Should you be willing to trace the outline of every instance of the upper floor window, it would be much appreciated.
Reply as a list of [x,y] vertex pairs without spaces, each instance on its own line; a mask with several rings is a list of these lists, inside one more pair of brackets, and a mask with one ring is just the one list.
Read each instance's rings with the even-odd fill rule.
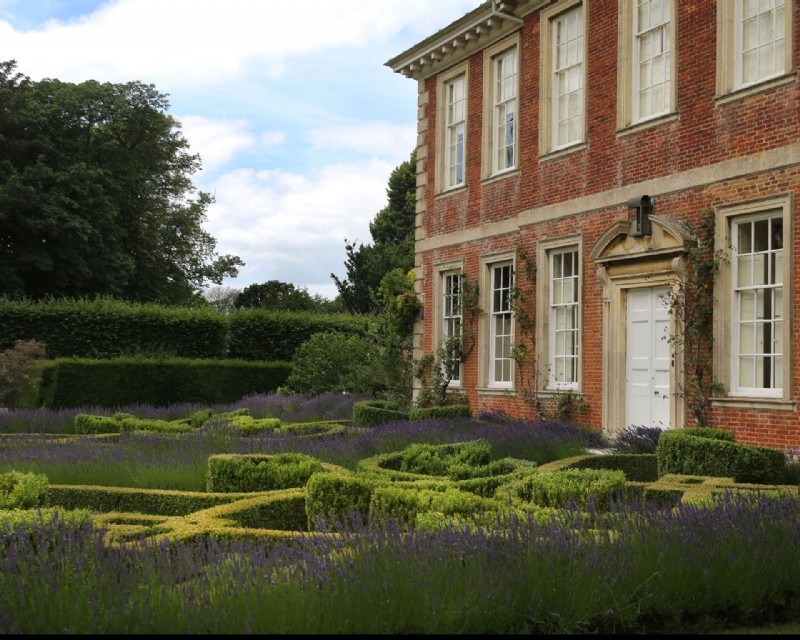
[[493,57],[493,133],[492,140],[493,162],[493,174],[516,167],[516,143],[518,67],[517,48],[513,48]]
[[541,32],[542,36],[540,74],[540,155],[569,148],[585,142],[586,100],[586,5],[579,0],[561,0],[541,13]]
[[633,66],[632,79],[633,117],[635,121],[642,120],[671,111],[671,81],[672,71],[671,58],[670,9],[671,2],[667,0],[633,0],[635,4],[633,15]]
[[735,85],[740,88],[783,74],[785,70],[785,52],[786,40],[785,17],[786,9],[784,0],[736,0],[734,10],[734,63]]
[[730,100],[791,80],[794,69],[794,18],[797,4],[793,1],[779,0],[717,0],[717,96],[722,97],[729,93],[737,92]]
[[436,92],[437,100],[435,129],[437,133],[435,158],[434,187],[436,195],[449,190],[455,190],[467,184],[467,134],[469,79],[469,62],[465,61],[443,72],[438,75]]
[[554,148],[562,147],[583,140],[583,41],[582,12],[580,8],[576,8],[552,20],[553,64],[553,136]]
[[445,189],[464,185],[465,159],[466,93],[465,91],[466,81],[465,75],[461,75],[445,84],[446,99],[445,124],[446,131],[445,152]]

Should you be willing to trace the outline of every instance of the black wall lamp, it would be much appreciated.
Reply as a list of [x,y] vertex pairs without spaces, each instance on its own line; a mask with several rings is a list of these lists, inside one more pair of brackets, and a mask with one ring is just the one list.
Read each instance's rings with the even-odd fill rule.
[[635,211],[635,227],[633,232],[628,235],[635,237],[652,236],[652,229],[650,217],[653,213],[655,199],[647,195],[644,195],[638,198],[634,198],[628,201],[628,208]]

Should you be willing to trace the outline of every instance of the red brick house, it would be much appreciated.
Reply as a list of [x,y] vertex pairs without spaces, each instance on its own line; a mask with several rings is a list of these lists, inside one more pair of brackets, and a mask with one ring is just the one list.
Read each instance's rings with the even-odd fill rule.
[[[561,398],[579,402],[581,421],[610,435],[628,425],[692,426],[704,400],[713,425],[733,430],[739,442],[782,448],[800,447],[800,410],[796,395],[800,374],[800,262],[793,238],[800,232],[800,52],[796,42],[800,19],[796,0],[491,0],[386,63],[390,68],[418,82],[416,286],[423,307],[415,329],[415,358],[434,353],[452,336],[469,336],[470,347],[449,383],[451,393],[464,393],[474,411],[501,409],[513,415],[536,416],[539,410],[552,412]],[[711,247],[699,263],[711,272],[704,277],[692,257],[699,246]],[[712,387],[692,384],[698,363]],[[714,314],[704,325],[696,315],[704,307]],[[476,304],[467,304],[467,291],[478,291]],[[689,289],[689,306],[675,303]],[[686,326],[706,334],[691,337]]]

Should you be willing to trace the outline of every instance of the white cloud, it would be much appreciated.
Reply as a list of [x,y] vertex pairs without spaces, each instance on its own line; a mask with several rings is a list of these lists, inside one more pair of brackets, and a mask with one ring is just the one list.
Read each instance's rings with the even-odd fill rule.
[[0,24],[0,59],[17,59],[21,70],[35,79],[45,76],[71,81],[93,78],[103,81],[124,81],[135,79],[174,87],[212,85],[234,81],[246,72],[248,65],[257,63],[261,71],[276,75],[283,73],[283,61],[291,57],[318,53],[334,47],[363,45],[384,41],[406,29],[425,35],[449,22],[461,7],[464,12],[477,6],[477,0],[452,0],[446,3],[432,3],[426,0],[307,0],[301,4],[276,0],[116,0],[105,4],[92,14],[67,22],[50,21],[35,30],[20,32]]
[[236,280],[227,281],[227,285],[238,286],[275,279],[307,287],[312,293],[325,290],[330,298],[335,294],[328,283],[320,283],[320,278],[332,273],[344,276],[345,238],[369,243],[368,224],[385,204],[387,179],[393,168],[392,162],[372,162],[331,165],[305,176],[286,172],[243,169],[223,175],[215,185],[216,201],[209,209],[206,228],[217,240],[218,252],[239,255],[247,263]]
[[251,147],[256,143],[256,136],[247,130],[249,125],[246,120],[210,119],[202,116],[190,115],[175,118],[181,123],[183,135],[190,143],[191,152],[200,154],[204,169],[212,169],[222,165],[231,160],[238,152]]
[[340,149],[382,155],[397,155],[398,149],[406,151],[414,147],[416,140],[416,125],[396,125],[385,123],[370,123],[346,126],[339,126],[310,130],[306,136],[315,148]]

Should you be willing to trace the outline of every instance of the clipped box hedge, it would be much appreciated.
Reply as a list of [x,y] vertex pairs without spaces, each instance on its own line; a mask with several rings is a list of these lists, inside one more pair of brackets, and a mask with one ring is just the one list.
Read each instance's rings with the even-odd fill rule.
[[464,417],[468,418],[472,415],[469,405],[463,404],[451,405],[431,407],[420,407],[412,408],[409,413],[409,420],[413,421],[427,419],[446,419]]
[[678,429],[666,431],[660,436],[657,447],[658,475],[675,474],[733,478],[736,483],[780,484],[784,478],[786,467],[785,454],[781,451],[764,447],[745,445],[731,441],[730,435],[719,435],[719,430]]
[[58,409],[90,406],[109,407],[136,404],[145,404],[158,407],[182,403],[220,404],[234,402],[249,394],[272,392],[285,383],[291,371],[291,364],[282,362],[247,362],[239,360],[215,360],[120,358],[109,360],[98,360],[68,358],[55,360],[43,369],[39,398],[39,405],[51,409]]
[[323,520],[327,525],[334,523],[347,523],[354,517],[359,524],[364,524],[368,517],[371,498],[374,489],[381,484],[378,480],[366,476],[354,474],[346,470],[333,473],[318,473],[311,476],[306,485],[306,510],[309,529],[314,531]]
[[571,502],[585,508],[590,500],[600,506],[609,504],[613,497],[624,495],[626,488],[626,480],[623,471],[608,469],[577,469],[573,468],[544,473],[532,474],[497,489],[497,499],[510,500],[512,504],[529,503],[543,507],[563,508]]
[[72,300],[14,301],[0,297],[0,351],[12,347],[16,340],[35,339],[45,344],[50,359],[66,357],[111,358],[144,354],[192,358],[225,358],[228,334],[227,318],[210,308],[168,307],[156,304],[125,302],[108,298],[97,298],[93,300]]
[[258,309],[236,311],[229,315],[229,346],[228,357],[246,360],[281,361],[291,361],[298,347],[316,333],[336,331],[350,335],[364,333],[367,329],[369,321],[368,317],[345,314],[316,314],[308,312],[273,311]]
[[468,516],[488,511],[499,511],[504,508],[502,504],[494,499],[481,497],[454,487],[449,487],[442,491],[429,489],[392,486],[378,486],[372,493],[370,505],[370,518],[378,522],[391,520],[409,525],[415,525],[418,514],[431,512],[443,514],[447,516],[460,515]]
[[313,473],[337,471],[342,467],[322,462],[311,456],[299,453],[280,453],[278,454],[216,454],[208,457],[207,482],[207,491],[212,492],[237,492],[264,491],[304,487]]
[[390,401],[374,400],[364,401],[354,403],[353,408],[353,423],[359,427],[373,427],[383,423],[408,419],[408,414],[400,411],[398,404]]
[[95,512],[125,512],[171,516],[181,516],[205,509],[243,499],[253,497],[253,493],[214,493],[120,487],[113,487],[78,485],[51,485],[47,489],[46,500],[48,505],[68,509],[88,509]]
[[581,469],[599,469],[622,470],[628,481],[641,482],[655,482],[658,478],[658,462],[656,454],[585,454],[562,459],[538,467],[540,473],[547,473],[570,468]]

